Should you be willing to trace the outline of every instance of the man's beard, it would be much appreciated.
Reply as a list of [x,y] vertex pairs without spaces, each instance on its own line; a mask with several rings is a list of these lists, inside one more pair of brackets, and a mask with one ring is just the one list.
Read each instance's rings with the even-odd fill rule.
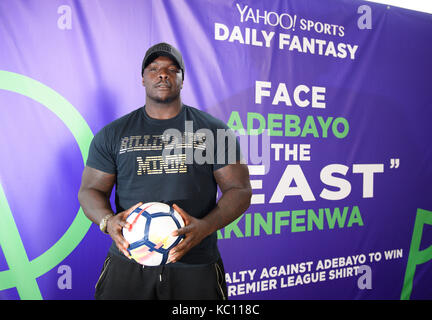
[[174,94],[165,98],[161,98],[155,95],[153,96],[148,96],[148,98],[149,98],[155,102],[161,104],[168,104],[172,102],[180,97],[180,93],[176,93],[178,94]]
[[164,99],[158,98],[160,97],[152,98],[155,102],[156,102],[160,104],[168,104],[172,102],[178,98],[179,96],[180,95],[176,95],[174,96],[170,96]]

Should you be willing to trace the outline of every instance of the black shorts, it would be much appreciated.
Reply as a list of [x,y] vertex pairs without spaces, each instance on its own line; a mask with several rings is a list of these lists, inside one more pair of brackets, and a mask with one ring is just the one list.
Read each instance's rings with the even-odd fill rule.
[[224,268],[220,258],[216,263],[195,265],[191,264],[170,264],[162,266],[152,267],[143,266],[133,261],[129,261],[116,255],[108,254],[103,266],[99,279],[96,284],[95,289],[95,299],[100,300],[106,299],[149,300],[223,300],[227,299],[227,291]]

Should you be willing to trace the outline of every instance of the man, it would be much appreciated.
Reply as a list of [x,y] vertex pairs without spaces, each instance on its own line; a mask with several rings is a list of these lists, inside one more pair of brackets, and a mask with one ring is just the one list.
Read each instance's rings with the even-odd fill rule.
[[[250,206],[251,190],[247,166],[240,163],[240,149],[236,139],[234,145],[235,161],[227,162],[230,142],[221,147],[219,143],[212,143],[212,138],[217,137],[221,129],[229,129],[223,122],[202,111],[183,104],[180,93],[183,85],[185,67],[180,52],[169,44],[159,42],[147,51],[142,64],[142,83],[146,90],[146,105],[110,123],[95,135],[91,145],[78,197],[86,216],[93,222],[99,225],[102,231],[109,234],[113,241],[96,286],[95,299],[227,299],[224,269],[216,243],[216,231],[238,218]],[[145,202],[163,202],[173,206],[183,217],[186,226],[177,231],[177,235],[184,235],[185,239],[170,251],[167,265],[155,267],[144,267],[131,259],[127,250],[129,245],[122,235],[122,227],[130,227],[125,218],[136,208]],[[176,130],[184,134],[174,142],[167,138],[166,129]],[[109,200],[114,184],[116,185],[115,198],[117,215],[111,208]],[[190,152],[213,161],[190,161]],[[217,185],[223,194],[216,204]],[[166,156],[166,152],[170,147],[174,153]],[[192,124],[194,132],[186,132],[191,128]]]

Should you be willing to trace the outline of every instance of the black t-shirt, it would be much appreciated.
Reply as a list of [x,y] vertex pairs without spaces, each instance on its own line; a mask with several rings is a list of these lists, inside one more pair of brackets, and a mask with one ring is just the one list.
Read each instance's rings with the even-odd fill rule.
[[[192,107],[183,105],[180,113],[171,119],[161,120],[148,117],[144,106],[110,123],[96,134],[91,144],[86,165],[99,170],[116,175],[115,195],[116,213],[123,211],[140,202],[162,202],[170,205],[174,203],[191,215],[197,218],[202,218],[216,206],[217,185],[212,173],[229,163],[233,163],[241,158],[239,143],[229,130],[225,123],[204,112]],[[189,251],[179,262],[197,264],[214,262],[219,258],[216,231]],[[110,252],[125,258],[118,250],[113,241]]]

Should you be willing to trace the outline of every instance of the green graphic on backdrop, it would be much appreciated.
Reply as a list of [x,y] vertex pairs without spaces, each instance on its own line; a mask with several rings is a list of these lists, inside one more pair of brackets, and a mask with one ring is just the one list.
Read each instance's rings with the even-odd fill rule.
[[[90,227],[91,223],[85,216],[81,208],[79,210],[71,225],[62,237],[50,248],[38,257],[29,262],[29,260],[11,211],[2,185],[0,183],[0,244],[10,270],[0,271],[0,290],[16,287],[21,299],[43,299],[36,279],[49,271],[66,258],[76,247],[81,241]],[[64,98],[54,90],[35,80],[16,73],[0,70],[0,89],[14,92],[30,98],[38,102],[57,115],[72,133],[77,142],[83,158],[84,163],[87,158],[89,146],[93,135],[88,125],[76,109]]]
[[409,300],[412,292],[415,271],[417,266],[432,260],[432,244],[427,248],[423,250],[420,250],[420,246],[423,232],[423,228],[425,224],[432,225],[432,211],[417,209],[417,212],[412,237],[408,259],[407,264],[401,296],[401,300]]

